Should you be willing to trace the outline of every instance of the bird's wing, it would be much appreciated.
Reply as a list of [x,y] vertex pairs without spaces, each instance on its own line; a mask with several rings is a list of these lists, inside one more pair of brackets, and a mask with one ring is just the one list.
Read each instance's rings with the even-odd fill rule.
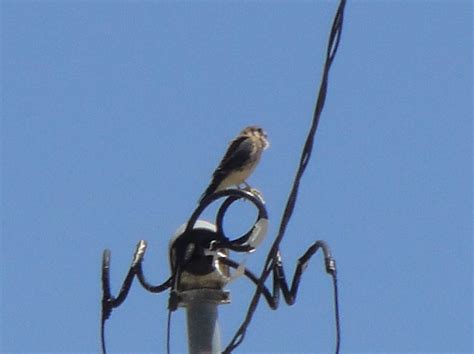
[[200,201],[210,194],[214,192],[223,180],[233,171],[240,169],[247,164],[254,149],[254,145],[252,141],[249,137],[244,136],[238,137],[232,141],[219,165],[213,174],[211,183],[201,197]]
[[241,168],[247,164],[253,152],[254,148],[254,144],[250,137],[242,136],[244,137],[239,137],[232,141],[222,160],[216,170],[214,174],[218,172],[227,173],[231,171],[237,170]]

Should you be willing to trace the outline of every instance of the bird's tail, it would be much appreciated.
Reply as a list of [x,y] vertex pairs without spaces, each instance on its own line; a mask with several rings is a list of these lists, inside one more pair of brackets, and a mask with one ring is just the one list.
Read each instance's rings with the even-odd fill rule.
[[216,185],[213,183],[211,183],[207,188],[203,194],[201,196],[198,203],[201,204],[204,199],[208,196],[212,194],[216,191],[217,185]]
[[213,178],[213,179],[209,185],[199,199],[198,204],[201,204],[203,200],[204,199],[208,196],[220,190],[219,187],[221,180],[220,178]]

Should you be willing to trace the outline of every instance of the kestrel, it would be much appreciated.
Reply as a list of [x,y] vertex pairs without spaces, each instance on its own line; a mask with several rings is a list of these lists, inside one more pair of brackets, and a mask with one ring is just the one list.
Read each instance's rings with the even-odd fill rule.
[[199,202],[209,195],[227,188],[234,185],[238,187],[243,183],[246,189],[251,190],[250,186],[247,184],[246,179],[252,174],[261,158],[262,152],[270,145],[266,134],[263,129],[257,126],[249,126],[242,130],[236,138],[232,140],[224,156],[219,165],[213,174],[211,182],[201,197]]

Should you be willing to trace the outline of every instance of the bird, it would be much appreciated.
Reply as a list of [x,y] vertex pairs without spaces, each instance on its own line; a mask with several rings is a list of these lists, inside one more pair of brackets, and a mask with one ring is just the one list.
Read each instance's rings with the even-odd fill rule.
[[208,196],[212,194],[225,189],[231,186],[236,186],[239,188],[244,183],[245,189],[251,191],[251,187],[247,184],[246,179],[252,174],[259,162],[263,151],[270,146],[266,132],[259,126],[252,125],[245,128],[231,141],[225,154],[212,176],[211,182],[205,191],[200,197],[199,204]]

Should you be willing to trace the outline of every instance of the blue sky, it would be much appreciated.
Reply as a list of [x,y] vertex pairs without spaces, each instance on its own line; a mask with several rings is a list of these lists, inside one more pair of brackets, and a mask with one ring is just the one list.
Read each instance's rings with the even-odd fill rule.
[[[261,124],[267,131],[272,144],[249,182],[264,193],[270,217],[270,232],[264,244],[246,262],[258,274],[280,219],[310,122],[321,72],[328,33],[337,1],[222,1],[184,2],[162,1],[1,1],[2,122],[1,353],[93,353],[99,350],[100,259],[104,247],[112,250],[112,288],[116,292],[128,267],[135,244],[142,238],[150,243],[144,265],[147,277],[156,284],[169,276],[167,250],[169,237],[188,218],[229,142],[246,124]],[[328,97],[317,134],[313,157],[302,182],[298,203],[281,248],[288,274],[292,274],[297,259],[314,240],[325,239],[331,247],[339,268],[342,327],[342,353],[464,353],[473,352],[472,115],[472,3],[468,1],[374,1],[349,1],[341,46],[331,74]],[[323,271],[321,256],[316,256],[305,274],[295,306],[272,311],[262,301],[244,343],[235,352],[333,352],[334,335],[330,278]],[[152,295],[135,285],[124,305],[112,313],[107,330],[109,352],[164,352],[167,294]],[[232,304],[220,307],[222,341],[226,344],[241,321],[254,288],[242,278],[230,285]],[[186,352],[184,314],[180,311],[173,316],[172,352]],[[235,211],[233,224],[250,213],[245,205]]]

